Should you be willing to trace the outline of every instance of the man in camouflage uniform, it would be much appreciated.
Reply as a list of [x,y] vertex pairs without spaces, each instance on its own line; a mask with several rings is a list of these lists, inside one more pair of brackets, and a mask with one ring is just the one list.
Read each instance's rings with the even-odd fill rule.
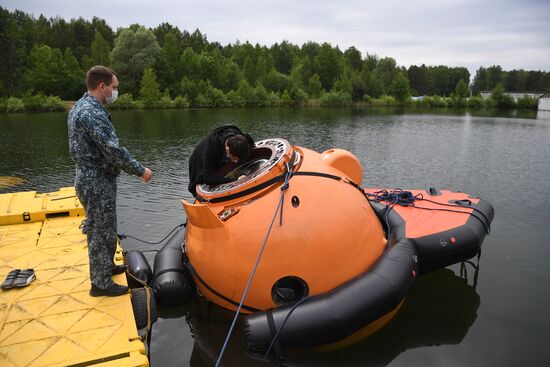
[[112,69],[101,66],[94,66],[87,72],[86,81],[88,91],[72,108],[68,116],[68,132],[70,153],[76,164],[75,189],[78,197],[85,209],[87,218],[85,226],[87,237],[90,271],[91,289],[90,296],[117,296],[128,292],[128,287],[116,284],[110,276],[126,271],[124,266],[115,266],[114,261],[117,239],[116,197],[117,187],[116,181],[121,169],[128,173],[141,177],[147,183],[152,177],[151,169],[145,167],[131,156],[125,147],[120,145],[108,111],[104,105],[114,102],[118,94],[118,76]]

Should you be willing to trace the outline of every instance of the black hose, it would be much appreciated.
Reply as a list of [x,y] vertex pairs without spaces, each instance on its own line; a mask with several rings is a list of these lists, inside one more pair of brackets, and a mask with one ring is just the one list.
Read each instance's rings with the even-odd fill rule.
[[[140,242],[153,245],[159,244],[163,242],[175,231],[179,228],[184,227],[186,226],[186,222],[178,225],[169,232],[164,238],[159,241],[155,242],[151,242],[129,235],[127,235],[123,233],[117,234],[119,240],[123,240],[127,238],[131,238]],[[158,253],[158,250],[149,250],[152,251],[157,251]]]

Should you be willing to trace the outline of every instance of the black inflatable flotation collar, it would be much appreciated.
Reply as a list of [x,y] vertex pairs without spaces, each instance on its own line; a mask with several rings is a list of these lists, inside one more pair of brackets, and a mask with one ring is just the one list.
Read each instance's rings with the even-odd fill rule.
[[285,306],[253,314],[245,317],[244,324],[244,331],[246,347],[250,352],[261,353],[266,352],[273,340],[275,331],[280,329],[285,321],[284,328],[279,332],[278,341],[282,347],[310,347],[333,343],[343,339],[395,309],[402,301],[418,273],[418,260],[415,248],[410,239],[405,237],[405,223],[397,213],[390,211],[387,216],[377,213],[382,221],[387,217],[392,233],[391,245],[369,271],[324,294],[311,297],[295,307],[291,317],[285,320],[293,305]]

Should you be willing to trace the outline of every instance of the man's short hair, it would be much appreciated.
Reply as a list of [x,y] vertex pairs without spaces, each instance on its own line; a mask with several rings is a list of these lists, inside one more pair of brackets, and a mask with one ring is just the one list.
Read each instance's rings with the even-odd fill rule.
[[247,139],[243,135],[237,134],[227,139],[227,145],[229,149],[229,153],[237,157],[241,162],[247,160],[250,156],[251,151],[251,147]]
[[110,85],[115,74],[118,79],[118,75],[113,69],[101,65],[97,65],[92,67],[88,71],[86,75],[86,83],[89,90],[94,90],[102,83]]

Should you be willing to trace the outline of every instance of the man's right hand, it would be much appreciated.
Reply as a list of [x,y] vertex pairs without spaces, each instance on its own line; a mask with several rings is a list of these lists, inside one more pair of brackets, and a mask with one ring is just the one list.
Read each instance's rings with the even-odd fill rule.
[[149,168],[145,168],[144,173],[142,176],[143,181],[146,182],[146,183],[150,181],[152,177],[152,172]]

